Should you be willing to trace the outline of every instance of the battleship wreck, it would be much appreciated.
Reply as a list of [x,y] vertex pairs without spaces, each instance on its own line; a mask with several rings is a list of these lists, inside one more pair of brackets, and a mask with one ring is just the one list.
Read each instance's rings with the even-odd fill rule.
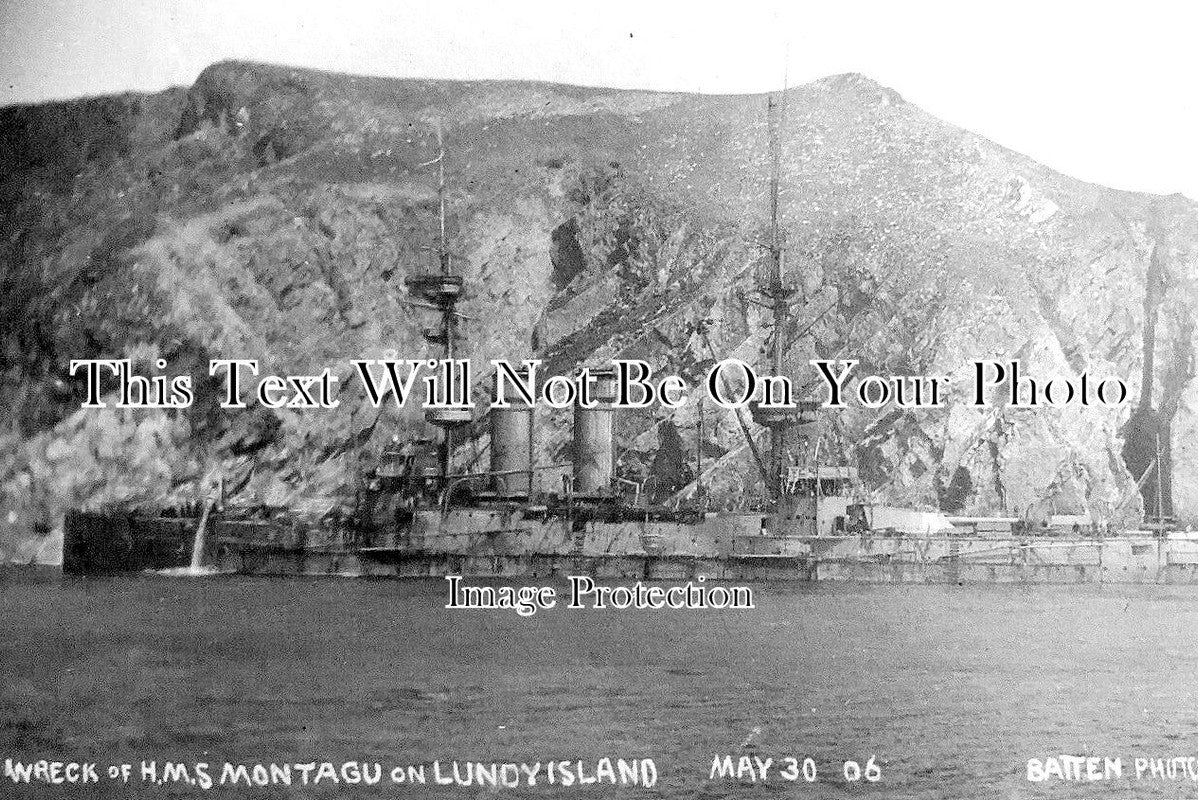
[[[696,448],[690,483],[668,499],[651,497],[644,484],[619,478],[615,471],[613,374],[599,368],[597,406],[573,408],[569,462],[538,463],[534,441],[540,421],[534,407],[517,403],[477,418],[471,407],[429,408],[426,420],[438,433],[436,439],[396,437],[361,473],[353,513],[313,520],[280,508],[240,506],[219,493],[201,504],[122,504],[95,511],[73,510],[65,518],[63,570],[72,574],[173,570],[282,575],[546,577],[583,574],[606,579],[675,579],[909,582],[1198,582],[1198,540],[1170,530],[1162,497],[1144,530],[1113,530],[1086,517],[1044,513],[1036,517],[958,517],[867,502],[857,469],[813,446],[809,432],[819,427],[820,404],[802,400],[790,408],[750,407],[751,421],[768,430],[768,448],[758,446],[739,410],[737,418],[766,492],[756,507],[719,510],[705,496],[703,448]],[[449,360],[458,355],[464,316],[458,306],[467,288],[446,243],[445,148],[438,153],[440,230],[435,267],[405,279],[412,302],[437,321],[424,335]],[[795,288],[786,282],[784,237],[779,225],[779,138],[771,134],[770,224],[754,301],[767,309],[773,331],[787,331]],[[459,467],[454,457],[464,439],[485,432],[489,439],[489,463],[484,469]],[[767,351],[774,374],[783,374],[785,341],[775,333]],[[771,126],[779,113],[770,101]],[[1158,451],[1152,470],[1163,463]]]

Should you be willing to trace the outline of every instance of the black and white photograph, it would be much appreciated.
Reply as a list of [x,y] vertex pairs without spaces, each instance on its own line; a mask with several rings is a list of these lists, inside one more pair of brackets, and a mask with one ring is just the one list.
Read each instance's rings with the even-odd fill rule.
[[1198,7],[1183,3],[467,2],[463,0],[2,0],[0,21],[0,797],[82,799],[614,798],[1064,800],[1198,798]]

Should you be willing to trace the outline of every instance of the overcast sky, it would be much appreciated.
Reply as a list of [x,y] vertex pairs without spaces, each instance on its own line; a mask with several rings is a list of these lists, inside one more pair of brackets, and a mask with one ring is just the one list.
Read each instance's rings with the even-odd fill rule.
[[1074,176],[1114,187],[1198,197],[1198,3],[943,2],[686,2],[456,2],[256,0],[0,0],[3,9],[0,69],[0,104],[189,85],[204,66],[226,58],[243,58],[365,74],[445,78],[528,78],[591,85],[719,93],[761,92],[842,72],[862,72],[934,114]]

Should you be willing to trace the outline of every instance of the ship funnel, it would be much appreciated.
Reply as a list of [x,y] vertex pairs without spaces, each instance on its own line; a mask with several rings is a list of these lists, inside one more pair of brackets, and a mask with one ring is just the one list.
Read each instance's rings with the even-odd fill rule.
[[613,476],[613,403],[616,398],[616,375],[613,368],[603,367],[588,370],[594,378],[592,397],[597,403],[590,409],[575,404],[573,427],[574,434],[573,454],[574,492],[585,495],[606,494],[610,489]]
[[[533,409],[519,397],[510,397],[514,393],[510,390],[505,393],[509,408],[492,407],[489,412],[491,444],[491,471],[496,474],[494,478],[496,492],[503,497],[528,493],[531,497],[532,489]],[[528,374],[525,368],[515,370],[521,381],[526,380]],[[499,376],[497,372],[493,398],[497,399]]]

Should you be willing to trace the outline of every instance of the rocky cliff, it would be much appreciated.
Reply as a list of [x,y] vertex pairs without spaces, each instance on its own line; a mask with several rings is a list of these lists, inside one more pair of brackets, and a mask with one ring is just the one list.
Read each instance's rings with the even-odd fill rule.
[[[421,332],[430,319],[406,294],[404,277],[429,268],[436,224],[435,131],[440,126],[449,148],[450,242],[467,283],[467,348],[473,359],[540,357],[559,373],[585,361],[634,356],[696,380],[717,355],[759,362],[773,332],[753,293],[763,260],[769,172],[766,97],[664,94],[511,82],[467,83],[366,78],[243,63],[220,63],[204,71],[192,88],[0,110],[0,250],[4,265],[0,298],[0,559],[54,558],[63,509],[118,499],[201,496],[218,474],[245,500],[327,511],[351,502],[358,465],[396,432],[419,433],[418,414],[372,411],[354,389],[336,411],[222,411],[205,367],[209,358],[254,357],[274,373],[306,373],[334,366],[348,382],[351,357],[430,355]],[[872,498],[962,512],[1020,514],[1051,508],[1135,521],[1155,490],[1157,436],[1172,467],[1174,514],[1198,520],[1198,386],[1194,381],[1194,309],[1198,307],[1198,205],[1185,198],[1119,192],[1075,180],[929,115],[861,75],[840,75],[787,91],[782,122],[782,225],[797,317],[785,332],[788,373],[810,377],[809,358],[855,358],[862,373],[963,375],[972,357],[1020,358],[1028,376],[1118,376],[1133,390],[1123,408],[970,409],[956,396],[946,409],[829,412],[802,442],[825,461],[855,463]],[[697,446],[717,502],[736,506],[762,494],[761,482],[735,415],[709,407],[701,444],[694,403],[679,412],[625,413],[617,426],[619,471],[665,496],[686,486]],[[82,382],[67,377],[70,358],[130,357],[150,373],[157,358],[195,377],[198,402],[181,411],[81,410]],[[566,419],[549,417],[538,442],[546,460],[566,458]],[[456,453],[462,465],[487,457],[484,425]]]

